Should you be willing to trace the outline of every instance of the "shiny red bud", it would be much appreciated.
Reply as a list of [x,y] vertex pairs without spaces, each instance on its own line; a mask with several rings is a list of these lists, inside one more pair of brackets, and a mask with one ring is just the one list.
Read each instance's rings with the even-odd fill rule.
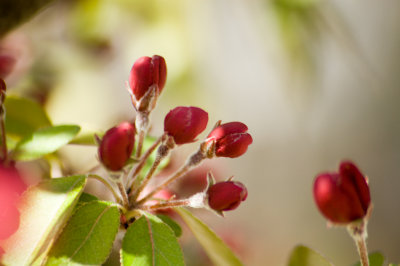
[[132,91],[136,98],[136,100],[140,100],[146,93],[152,85],[156,84],[158,87],[158,93],[162,93],[161,92],[165,85],[167,72],[166,63],[163,57],[156,55],[152,57],[145,56],[138,59],[134,64],[131,70],[129,78],[129,84]]
[[240,204],[243,201],[247,198],[248,193],[246,187],[242,183],[234,181],[228,181],[224,182],[220,182],[213,185],[209,188],[207,192],[208,198],[208,205],[213,209],[217,211],[226,211],[236,209]]
[[344,224],[352,222],[362,218],[367,214],[371,201],[369,187],[364,176],[360,171],[352,162],[346,161],[340,163],[339,172],[335,173],[323,173],[317,176],[315,180],[313,192],[315,201],[322,214],[329,220],[334,223]]
[[248,147],[253,141],[251,135],[247,133],[248,129],[246,125],[240,122],[229,122],[221,125],[217,127],[208,135],[207,140],[209,142],[216,141],[216,150],[215,154],[219,157],[227,157],[234,158],[240,156],[246,152]]
[[200,133],[203,132],[207,125],[208,121],[208,113],[201,109],[196,107],[176,107],[167,114],[165,118],[164,125],[164,131],[169,135],[173,137],[176,144],[183,144],[193,142]]
[[121,170],[124,166],[130,157],[134,146],[135,138],[135,129],[134,125],[128,122],[124,122],[119,125],[108,130],[105,134],[101,141],[99,148],[99,156],[100,160],[104,166],[110,170],[115,171]]

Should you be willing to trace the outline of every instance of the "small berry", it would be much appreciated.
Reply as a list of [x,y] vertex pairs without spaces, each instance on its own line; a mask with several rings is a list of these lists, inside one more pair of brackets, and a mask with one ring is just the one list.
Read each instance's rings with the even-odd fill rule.
[[176,144],[183,144],[193,142],[198,135],[203,132],[207,125],[208,121],[208,113],[201,109],[196,107],[176,107],[167,114],[165,118],[164,125],[164,130],[168,135],[173,137]]
[[369,187],[365,178],[358,168],[353,163],[348,161],[344,161],[340,165],[338,173],[322,173],[316,177],[313,190],[315,202],[323,215],[329,220],[334,223],[341,223],[343,224],[353,222],[366,216],[370,203],[370,194]]
[[214,154],[219,157],[228,157],[233,158],[238,157],[245,153],[248,147],[253,141],[251,135],[247,133],[248,129],[246,125],[240,122],[229,122],[221,125],[217,127],[208,135],[207,140],[209,143],[215,140],[215,145],[216,149]]
[[149,57],[145,56],[140,58],[136,60],[131,70],[129,78],[129,84],[132,91],[136,98],[136,100],[140,100],[146,93],[152,85],[158,85],[158,94],[161,92],[165,85],[167,72],[166,64],[164,58],[155,54],[153,57]]
[[226,181],[224,182],[220,182],[213,185],[209,188],[207,192],[208,200],[208,204],[211,209],[218,211],[226,211],[236,209],[240,204],[243,201],[247,198],[247,189],[242,183],[234,181]]
[[119,125],[108,130],[105,134],[101,141],[99,148],[99,157],[104,166],[110,170],[115,171],[121,170],[126,163],[130,157],[134,146],[135,138],[135,129],[134,125],[128,122],[124,122]]

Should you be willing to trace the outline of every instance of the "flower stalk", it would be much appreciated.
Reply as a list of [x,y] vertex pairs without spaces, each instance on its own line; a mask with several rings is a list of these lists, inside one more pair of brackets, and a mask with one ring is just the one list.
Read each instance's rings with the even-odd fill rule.
[[347,229],[350,235],[353,239],[354,240],[357,247],[360,258],[361,265],[364,266],[369,266],[369,261],[367,247],[366,243],[367,235],[367,222],[365,218],[361,223],[356,223],[348,225]]

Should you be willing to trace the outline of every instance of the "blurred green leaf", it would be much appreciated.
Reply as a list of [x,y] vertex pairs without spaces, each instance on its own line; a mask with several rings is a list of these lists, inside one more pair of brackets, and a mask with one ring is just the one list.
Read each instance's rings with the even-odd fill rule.
[[182,218],[206,252],[211,260],[215,265],[222,266],[227,265],[225,266],[243,265],[240,261],[227,245],[206,225],[191,213],[183,208],[176,208],[175,210]]
[[54,152],[60,148],[65,145],[77,135],[81,127],[74,125],[59,125],[61,126],[56,126],[40,129],[34,132],[30,135],[21,140],[17,145],[14,151],[13,158],[19,160],[31,160],[39,158],[47,154]]
[[0,244],[6,252],[2,258],[2,264],[14,266],[30,265],[35,261],[40,264],[37,259],[38,255],[43,260],[43,253],[45,253],[53,238],[56,237],[72,213],[72,211],[77,202],[86,182],[85,176],[72,176],[47,180],[35,186],[30,187],[22,196],[19,208],[21,213],[19,230],[8,239],[0,243]]
[[70,142],[70,144],[85,145],[91,145],[96,146],[97,144],[96,140],[95,139],[95,135],[96,135],[101,138],[102,134],[95,132],[85,132],[79,134],[73,139]]
[[182,229],[178,223],[170,217],[166,215],[161,214],[157,214],[158,219],[159,218],[166,224],[174,231],[176,237],[180,237],[182,234]]
[[297,245],[293,250],[290,255],[288,266],[304,266],[306,265],[309,266],[332,266],[333,264],[331,263],[321,255],[315,251],[307,247],[302,245]]
[[[370,266],[383,266],[385,259],[383,255],[379,252],[372,252],[374,253],[370,253],[368,257],[369,257],[369,260]],[[361,264],[362,263],[358,262],[353,265],[354,266],[361,266]]]
[[35,102],[31,100],[25,98],[21,98],[16,96],[7,96],[4,104],[6,112],[5,121],[6,130],[7,134],[19,139],[28,135],[41,128],[47,127],[51,126],[51,122],[42,106]]
[[105,262],[110,252],[119,227],[120,215],[118,207],[112,203],[100,201],[90,201],[77,209],[60,235],[52,247],[49,253],[46,265],[100,265]]
[[121,256],[121,264],[125,266],[130,265],[152,266],[155,265],[159,266],[170,265],[178,266],[181,265],[185,265],[182,251],[176,238],[171,228],[160,219],[153,215],[146,213],[129,227],[124,237],[122,245]]
[[30,18],[34,16],[38,11],[54,0],[32,0],[28,1],[22,0],[2,0],[0,3],[0,38],[6,33],[18,25],[26,21]]

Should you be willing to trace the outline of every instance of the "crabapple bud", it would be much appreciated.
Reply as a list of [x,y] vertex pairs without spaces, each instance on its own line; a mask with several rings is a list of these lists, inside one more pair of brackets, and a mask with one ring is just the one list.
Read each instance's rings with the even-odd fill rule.
[[17,208],[17,206],[20,196],[27,188],[13,162],[8,165],[3,165],[3,163],[0,164],[0,231],[0,239],[5,239],[14,234],[17,230],[19,226],[19,220],[20,214]]
[[247,198],[247,189],[242,183],[234,181],[227,181],[223,182],[220,182],[213,185],[209,188],[207,192],[208,202],[209,207],[217,211],[226,211],[236,209],[240,204],[243,201]]
[[167,70],[165,61],[163,57],[156,55],[152,57],[145,56],[140,58],[136,60],[130,72],[129,80],[129,84],[133,94],[135,95],[136,100],[140,100],[146,93],[152,85],[158,85],[158,94],[161,93],[166,81]]
[[240,122],[230,122],[218,126],[208,135],[207,140],[208,143],[215,141],[215,155],[219,157],[228,157],[233,158],[238,157],[245,153],[248,147],[253,141],[251,135],[247,133],[248,129],[246,125]]
[[130,157],[134,146],[135,138],[135,129],[134,125],[128,122],[123,122],[117,126],[112,128],[107,131],[101,141],[99,148],[99,156],[100,160],[104,166],[110,170],[115,171],[121,170],[127,161]]
[[344,224],[352,222],[365,217],[368,211],[371,201],[369,188],[366,179],[357,167],[352,162],[344,161],[340,165],[339,172],[329,173],[323,173],[317,176],[314,183],[313,193],[315,201],[319,209],[324,216],[333,223]]
[[198,135],[203,132],[207,125],[208,121],[208,113],[201,109],[196,107],[176,107],[167,114],[164,121],[164,130],[168,135],[173,137],[176,144],[183,144],[193,142]]

